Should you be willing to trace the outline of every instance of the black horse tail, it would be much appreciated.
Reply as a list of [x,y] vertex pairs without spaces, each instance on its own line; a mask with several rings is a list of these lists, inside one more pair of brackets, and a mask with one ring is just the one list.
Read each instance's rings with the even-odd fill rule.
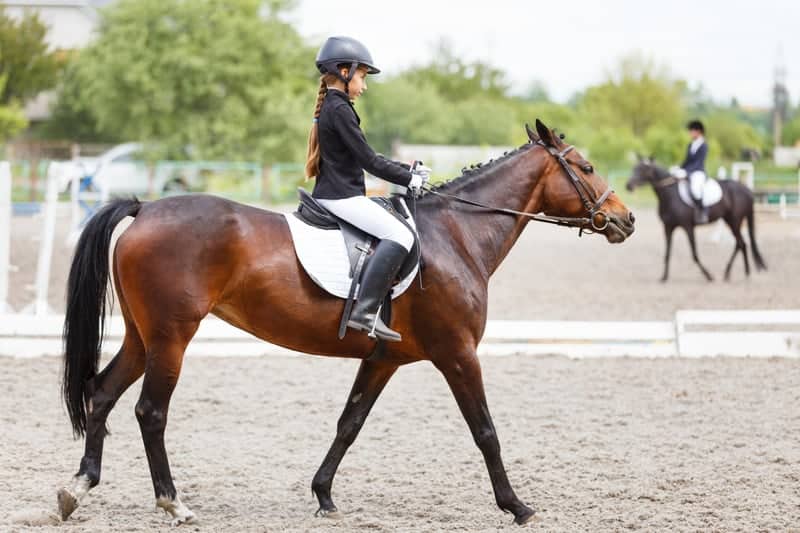
[[136,216],[142,205],[136,198],[113,200],[92,217],[84,229],[77,244],[69,273],[66,298],[66,311],[63,331],[64,347],[64,370],[62,392],[74,433],[78,438],[86,432],[86,414],[84,395],[88,380],[96,376],[104,327],[107,288],[109,279],[109,247],[114,228],[125,216]]
[[754,211],[751,204],[749,211],[746,216],[747,218],[748,228],[750,244],[757,270],[767,270],[767,267],[761,255],[756,243],[754,221]]

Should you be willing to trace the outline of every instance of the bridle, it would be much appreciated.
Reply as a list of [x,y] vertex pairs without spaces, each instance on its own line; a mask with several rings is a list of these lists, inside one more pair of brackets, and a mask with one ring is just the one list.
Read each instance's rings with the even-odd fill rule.
[[[533,220],[557,225],[580,228],[579,236],[584,232],[590,233],[603,231],[608,227],[610,220],[609,215],[600,208],[613,191],[610,187],[596,200],[592,191],[576,173],[565,156],[575,148],[571,145],[560,151],[553,147],[546,144],[542,140],[538,140],[534,143],[541,146],[550,154],[557,159],[559,163],[569,177],[587,212],[588,217],[563,217],[531,213],[504,208],[490,206],[454,195],[438,191],[426,185],[422,188],[429,193],[488,210],[518,216],[523,216]],[[599,218],[602,222],[595,220]]]

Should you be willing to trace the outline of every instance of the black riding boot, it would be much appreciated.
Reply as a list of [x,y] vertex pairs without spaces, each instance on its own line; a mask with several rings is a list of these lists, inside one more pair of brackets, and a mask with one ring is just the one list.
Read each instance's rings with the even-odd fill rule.
[[400,341],[402,336],[384,324],[377,312],[389,289],[408,252],[405,248],[396,242],[389,240],[381,240],[377,246],[362,276],[361,284],[356,302],[347,325],[354,329],[366,331],[372,336],[372,332],[379,338],[390,341]]
[[708,222],[708,209],[703,204],[702,198],[700,199],[693,198],[695,205],[695,224],[704,224]]

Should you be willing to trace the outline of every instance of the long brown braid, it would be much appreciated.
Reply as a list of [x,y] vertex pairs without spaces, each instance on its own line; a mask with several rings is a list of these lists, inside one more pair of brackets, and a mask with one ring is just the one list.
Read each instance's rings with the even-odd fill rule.
[[307,160],[305,166],[305,173],[306,179],[311,179],[316,177],[319,173],[320,151],[318,136],[318,120],[325,97],[328,91],[327,86],[335,81],[335,75],[326,74],[320,77],[320,86],[318,92],[315,108],[313,122],[309,134],[308,141]]

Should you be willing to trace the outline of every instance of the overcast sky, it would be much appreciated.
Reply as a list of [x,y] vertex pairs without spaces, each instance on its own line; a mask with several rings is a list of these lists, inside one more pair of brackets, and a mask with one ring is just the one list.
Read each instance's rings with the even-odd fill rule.
[[517,93],[537,79],[543,82],[554,100],[565,101],[576,91],[598,82],[626,54],[637,50],[669,67],[674,76],[686,79],[694,86],[700,82],[715,99],[724,102],[735,96],[743,105],[770,106],[775,67],[781,54],[792,105],[797,105],[800,94],[800,0],[662,0],[658,2],[643,0],[563,0],[559,1],[513,0],[468,1],[438,0],[298,0],[298,6],[289,17],[303,35],[319,45],[328,35],[350,35],[366,43],[379,67],[390,76],[410,65],[428,62],[435,44],[444,36],[453,43],[455,51],[466,60],[487,60],[506,72]]

